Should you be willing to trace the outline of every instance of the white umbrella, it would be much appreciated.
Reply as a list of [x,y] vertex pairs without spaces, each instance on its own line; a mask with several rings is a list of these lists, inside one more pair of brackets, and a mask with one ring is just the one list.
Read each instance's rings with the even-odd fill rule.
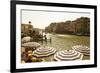
[[24,36],[21,40],[22,43],[30,42],[31,41],[31,37],[29,36],[25,37]]
[[59,61],[65,61],[78,60],[83,58],[83,54],[74,50],[65,50],[57,52],[54,56],[54,60]]
[[87,46],[79,45],[75,45],[77,46],[73,46],[72,49],[73,49],[84,54],[85,55],[90,55],[90,50]]
[[36,42],[26,42],[28,43],[24,43],[23,42],[22,47],[33,49],[33,50],[37,48],[38,47],[40,47],[40,44]]
[[56,53],[56,50],[52,47],[41,47],[37,48],[34,52],[33,50],[33,56],[40,57],[46,57],[50,55],[52,55]]

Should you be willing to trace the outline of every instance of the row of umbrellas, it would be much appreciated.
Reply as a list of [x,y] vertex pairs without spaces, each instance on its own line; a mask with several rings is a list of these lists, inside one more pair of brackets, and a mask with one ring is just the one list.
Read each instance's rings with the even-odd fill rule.
[[[77,45],[76,46],[73,46],[71,50],[63,50],[63,51],[58,51],[58,52],[56,51],[56,49],[52,47],[44,47],[42,46],[41,48],[39,43],[36,42],[27,42],[27,43],[24,43],[22,44],[23,47],[31,47],[32,48],[33,47],[33,50],[34,48],[37,48],[36,50],[33,51],[33,56],[37,57],[37,58],[41,58],[41,57],[47,57],[54,54],[55,54],[54,56],[54,60],[56,60],[56,61],[69,61],[69,60],[78,60],[78,59],[82,59],[83,58],[83,55],[90,55],[90,49],[87,46]],[[38,47],[38,48],[37,48]],[[57,52],[57,53],[56,52]],[[56,53],[56,54],[55,54]]]
[[79,45],[74,46],[69,50],[58,51],[58,53],[56,49],[52,47],[44,46],[40,47],[42,46],[38,43],[36,42],[30,42],[30,39],[32,38],[28,37],[24,37],[22,40],[22,49],[23,47],[22,51],[25,51],[25,49],[30,49],[35,51],[31,52],[33,56],[38,57],[36,58],[47,57],[51,55],[54,55],[54,60],[59,61],[64,61],[75,60],[79,60],[83,58],[83,55],[88,56],[86,55],[90,55],[90,50],[87,46]]

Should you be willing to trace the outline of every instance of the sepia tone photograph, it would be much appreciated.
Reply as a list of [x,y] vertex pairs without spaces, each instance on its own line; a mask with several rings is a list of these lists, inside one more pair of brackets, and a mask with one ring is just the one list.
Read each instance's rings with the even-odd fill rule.
[[55,3],[43,2],[23,1],[11,1],[11,72],[19,72],[38,71],[50,70],[69,69],[88,68],[93,67],[97,67],[97,6],[87,5],[69,4]]
[[86,60],[90,60],[90,49],[91,51],[90,44],[90,14],[89,12],[85,12],[63,11],[56,11],[38,10],[34,10],[22,9],[21,12],[21,38],[21,63],[28,63],[45,62],[51,62],[66,61]]

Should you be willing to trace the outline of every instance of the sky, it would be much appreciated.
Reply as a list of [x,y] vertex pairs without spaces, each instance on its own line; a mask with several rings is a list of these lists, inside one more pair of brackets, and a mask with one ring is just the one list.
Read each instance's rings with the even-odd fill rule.
[[64,22],[70,20],[71,20],[71,21],[81,17],[90,17],[90,13],[85,13],[79,12],[75,13],[77,12],[61,12],[47,11],[38,11],[26,10],[22,10],[21,17],[22,22],[21,23],[29,24],[28,23],[30,20],[31,22],[31,23],[35,29],[36,28],[45,29],[45,27],[47,27],[50,23],[55,22]]

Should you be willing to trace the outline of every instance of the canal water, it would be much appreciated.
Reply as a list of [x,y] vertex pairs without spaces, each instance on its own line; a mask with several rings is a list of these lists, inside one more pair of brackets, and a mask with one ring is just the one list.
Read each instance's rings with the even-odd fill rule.
[[[62,50],[69,49],[73,46],[78,45],[84,45],[90,47],[90,37],[86,36],[82,36],[70,35],[54,34],[55,35],[51,34],[46,34],[47,40],[47,42],[44,41],[42,44],[40,41],[40,44],[45,46],[49,46],[59,49],[57,50]],[[51,38],[51,43],[50,41]]]

